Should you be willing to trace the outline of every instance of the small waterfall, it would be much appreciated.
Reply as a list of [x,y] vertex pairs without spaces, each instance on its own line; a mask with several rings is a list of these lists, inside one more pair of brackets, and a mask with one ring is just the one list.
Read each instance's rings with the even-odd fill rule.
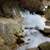
[[[34,28],[37,27],[38,27],[38,29],[44,30],[45,24],[45,20],[43,19],[42,18],[40,15],[36,14],[33,12],[33,14],[30,14],[29,11],[24,11],[26,12],[20,12],[21,16],[24,18],[23,21],[24,31],[25,37],[23,39],[25,42],[23,46],[17,49],[18,50],[25,50],[29,48],[39,47],[37,46],[40,45],[42,43],[46,42],[50,42],[50,38],[43,36],[43,34],[39,32],[39,31]],[[25,28],[26,28],[26,29],[25,30]]]
[[[32,13],[31,15],[29,11],[24,11],[26,12],[20,12],[22,17],[25,18],[23,20],[23,24],[27,26],[36,27],[37,27],[43,30],[45,26],[45,19],[43,18],[39,15],[34,12],[33,11],[33,15]],[[44,20],[43,21],[43,19],[44,19]]]

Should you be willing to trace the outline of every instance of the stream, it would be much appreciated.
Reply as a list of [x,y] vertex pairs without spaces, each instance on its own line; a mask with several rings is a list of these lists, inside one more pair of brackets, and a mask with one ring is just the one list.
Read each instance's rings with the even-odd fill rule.
[[50,42],[50,38],[48,37],[46,37],[41,33],[37,30],[34,28],[36,27],[41,30],[44,30],[45,26],[45,19],[42,18],[41,15],[39,15],[34,12],[32,13],[34,14],[30,14],[29,11],[24,11],[26,12],[20,12],[21,16],[24,18],[23,21],[23,25],[22,25],[24,29],[24,33],[25,37],[23,39],[25,42],[22,46],[17,49],[18,50],[26,50],[30,48],[35,48],[39,46],[37,45],[41,45],[39,44],[46,42]]

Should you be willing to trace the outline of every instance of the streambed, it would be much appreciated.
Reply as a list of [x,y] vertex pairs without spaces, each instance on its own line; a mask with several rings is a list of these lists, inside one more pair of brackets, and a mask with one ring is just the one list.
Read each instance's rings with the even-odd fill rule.
[[[33,14],[30,14],[29,11],[24,11],[26,12],[20,12],[21,16],[24,18],[23,21],[23,25],[22,25],[24,29],[24,34],[26,35],[23,39],[25,42],[22,46],[17,49],[18,50],[27,50],[29,48],[35,48],[39,46],[37,45],[41,45],[39,44],[46,42],[50,42],[50,38],[46,37],[41,33],[37,30],[34,28],[37,27],[39,28],[37,29],[44,30],[45,26],[45,19],[42,19],[42,17],[40,15],[36,14],[33,12]],[[25,29],[26,26],[27,29]],[[30,28],[31,28],[31,29],[30,30]]]

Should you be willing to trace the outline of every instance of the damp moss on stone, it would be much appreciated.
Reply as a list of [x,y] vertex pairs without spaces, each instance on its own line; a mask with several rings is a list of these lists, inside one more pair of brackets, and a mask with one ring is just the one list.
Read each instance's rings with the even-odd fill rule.
[[42,50],[50,50],[50,42],[47,42],[40,44],[38,48]]

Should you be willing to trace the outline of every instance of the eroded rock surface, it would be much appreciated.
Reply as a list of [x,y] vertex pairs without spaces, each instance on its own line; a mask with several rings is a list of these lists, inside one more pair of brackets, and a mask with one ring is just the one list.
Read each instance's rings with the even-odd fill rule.
[[[21,29],[21,25],[18,23],[17,19],[11,19],[10,17],[8,20],[7,18],[0,18],[0,36],[2,37],[0,38],[0,48],[1,50],[10,50],[9,47],[12,49],[13,48],[17,47],[17,45],[16,45],[17,43],[16,42],[17,41],[17,36],[15,36],[14,34],[17,34],[22,32],[19,31]],[[5,44],[6,46],[4,46]],[[3,46],[3,47],[2,46]],[[7,47],[6,47],[7,46]],[[7,49],[8,48],[8,49]]]

